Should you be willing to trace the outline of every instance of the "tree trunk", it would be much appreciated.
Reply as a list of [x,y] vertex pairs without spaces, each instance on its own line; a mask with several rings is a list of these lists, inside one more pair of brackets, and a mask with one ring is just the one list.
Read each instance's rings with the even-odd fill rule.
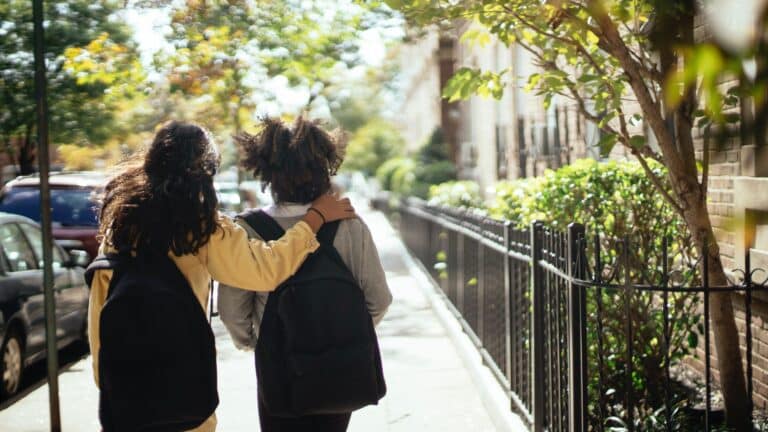
[[32,125],[27,125],[25,135],[21,143],[18,153],[18,159],[19,171],[21,175],[28,175],[36,172],[35,162],[36,158],[35,149],[36,145],[35,140],[32,139]]
[[[695,162],[695,150],[693,145],[691,113],[696,105],[692,94],[687,94],[680,106],[671,114],[675,121],[673,135],[665,121],[658,102],[662,96],[652,97],[642,75],[632,60],[628,49],[619,32],[605,12],[597,15],[597,19],[608,43],[607,47],[621,63],[648,123],[657,139],[670,180],[688,228],[694,237],[697,248],[701,256],[707,255],[710,286],[724,286],[728,284],[720,257],[706,204],[706,185],[699,184],[698,174]],[[711,324],[720,375],[720,381],[729,426],[739,432],[751,431],[750,412],[741,357],[738,333],[730,293],[713,293],[710,298]],[[693,16],[683,13],[677,17],[679,26],[687,26],[679,30],[686,40],[692,41]],[[667,73],[677,66],[677,62],[667,58],[662,73]],[[709,252],[704,251],[705,238],[709,240]],[[690,14],[691,8],[681,10]],[[680,4],[691,4],[686,0]]]
[[[735,317],[730,293],[719,292],[710,294],[710,317],[719,372],[728,426],[739,432],[751,431],[749,395],[747,394],[744,371],[742,364],[738,331],[735,321]],[[723,287],[729,284],[725,274],[706,205],[706,198],[699,188],[699,193],[678,194],[684,203],[684,218],[692,234],[700,256],[706,256],[708,263],[709,287]],[[709,245],[709,250],[705,252],[705,244]]]

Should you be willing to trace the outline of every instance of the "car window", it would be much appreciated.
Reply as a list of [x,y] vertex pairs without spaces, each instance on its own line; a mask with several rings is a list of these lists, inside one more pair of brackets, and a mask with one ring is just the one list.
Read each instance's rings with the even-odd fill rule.
[[[18,224],[31,244],[37,258],[38,268],[43,268],[43,257],[42,234],[39,228],[26,223]],[[53,264],[53,268],[57,269],[61,267],[64,260],[60,249],[54,246],[52,249]]]
[[[53,188],[51,192],[52,221],[62,226],[90,226],[94,227],[98,225],[97,220],[96,202],[93,189],[59,189]],[[0,201],[0,211],[26,216],[38,222],[40,221],[39,190],[35,187],[15,187],[7,191]]]
[[18,226],[14,223],[0,224],[0,243],[3,249],[5,261],[10,272],[30,270],[37,268],[35,257],[32,249]]

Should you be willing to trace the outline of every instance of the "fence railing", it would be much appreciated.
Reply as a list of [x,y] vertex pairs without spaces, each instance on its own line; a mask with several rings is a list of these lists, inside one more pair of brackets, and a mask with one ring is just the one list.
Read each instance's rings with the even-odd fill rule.
[[766,290],[765,284],[753,282],[754,270],[746,268],[743,282],[729,287],[710,287],[707,279],[688,278],[689,286],[672,283],[666,239],[660,252],[662,269],[658,285],[632,283],[633,273],[628,263],[632,248],[628,238],[618,242],[616,248],[607,251],[596,234],[590,241],[583,226],[573,223],[563,232],[535,223],[524,229],[468,211],[427,205],[424,201],[409,199],[392,208],[382,201],[377,206],[399,217],[398,226],[406,245],[434,278],[464,329],[477,346],[484,361],[509,396],[511,408],[535,431],[574,432],[613,430],[642,431],[712,430],[722,422],[722,409],[713,375],[709,301],[714,292],[731,292],[744,321],[743,348],[750,401],[753,395],[753,330],[757,325],[752,312],[753,293]]

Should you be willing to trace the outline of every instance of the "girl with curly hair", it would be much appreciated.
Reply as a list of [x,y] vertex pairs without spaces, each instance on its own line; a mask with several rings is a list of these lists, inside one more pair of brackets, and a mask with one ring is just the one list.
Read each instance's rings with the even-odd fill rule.
[[[291,128],[278,119],[267,118],[262,123],[261,131],[256,135],[244,134],[236,138],[243,152],[242,166],[260,179],[264,187],[269,187],[276,203],[262,210],[285,230],[289,230],[311,211],[312,201],[332,190],[332,179],[343,162],[344,142],[341,133],[329,133],[322,129],[318,122],[298,118]],[[374,325],[379,323],[393,300],[377,250],[368,227],[360,218],[343,220],[338,226],[333,245],[363,292],[367,308]],[[266,294],[237,289],[238,284],[225,284],[219,288],[219,313],[237,347],[244,350],[255,350],[260,327],[268,298]],[[270,413],[259,391],[258,407],[262,432],[341,432],[347,429],[351,413],[308,415],[296,417],[281,417]],[[257,232],[243,220],[238,219],[251,238],[260,238]]]

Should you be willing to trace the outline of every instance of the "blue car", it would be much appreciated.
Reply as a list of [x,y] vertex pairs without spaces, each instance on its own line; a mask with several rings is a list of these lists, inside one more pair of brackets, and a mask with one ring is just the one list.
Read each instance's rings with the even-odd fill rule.
[[[0,212],[0,374],[2,381],[0,388],[0,399],[10,396],[18,392],[25,367],[45,357],[45,319],[43,289],[42,236],[38,224],[26,217]],[[59,245],[54,245],[53,256],[57,346],[61,348],[74,341],[87,341],[87,315],[89,290],[84,281],[84,266],[90,259],[85,251],[75,250],[66,253]]]

